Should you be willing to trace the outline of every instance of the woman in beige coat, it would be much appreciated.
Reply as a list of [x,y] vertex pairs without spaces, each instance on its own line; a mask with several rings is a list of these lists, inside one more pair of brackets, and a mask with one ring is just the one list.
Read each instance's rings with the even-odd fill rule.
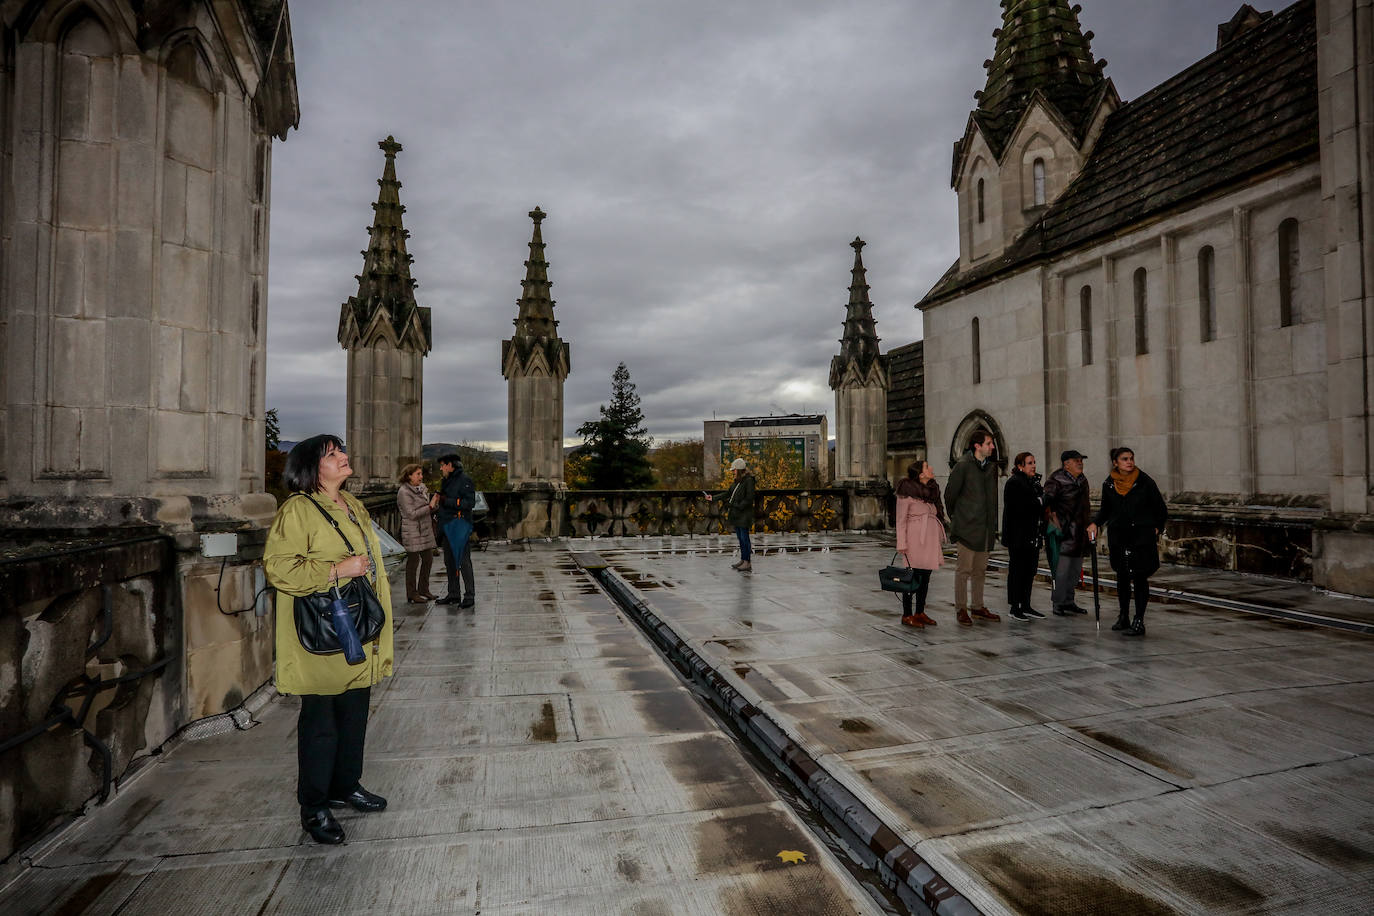
[[413,463],[405,466],[400,473],[397,504],[401,520],[401,542],[407,552],[406,571],[407,602],[418,603],[437,598],[428,589],[431,568],[436,542],[430,504],[431,495],[423,483],[423,468]]
[[[318,843],[343,843],[345,833],[329,809],[350,806],[361,812],[382,811],[388,801],[360,786],[371,687],[393,672],[392,613],[389,582],[380,562],[381,548],[363,504],[341,487],[353,471],[339,438],[323,434],[298,443],[288,455],[282,478],[292,493],[279,508],[265,543],[263,559],[267,581],[276,589],[276,687],[279,693],[301,697],[298,725],[298,799],[303,827]],[[308,653],[295,630],[294,597],[326,591],[335,580],[341,585],[366,575],[386,613],[386,622],[377,638],[363,647],[368,654],[362,663],[350,666],[342,653],[325,655]]]

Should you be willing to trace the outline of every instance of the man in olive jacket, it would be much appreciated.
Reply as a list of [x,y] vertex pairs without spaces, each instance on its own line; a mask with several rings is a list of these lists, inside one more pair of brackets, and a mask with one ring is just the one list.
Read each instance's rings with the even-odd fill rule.
[[[945,491],[945,505],[950,519],[949,536],[957,544],[958,558],[955,577],[955,601],[958,624],[972,627],[972,618],[999,622],[1000,616],[985,607],[983,595],[987,563],[994,545],[997,530],[998,500],[997,486],[998,468],[993,458],[995,447],[993,436],[987,430],[977,430],[971,435],[971,450],[958,461],[951,472]],[[971,603],[968,594],[970,582],[972,586]]]

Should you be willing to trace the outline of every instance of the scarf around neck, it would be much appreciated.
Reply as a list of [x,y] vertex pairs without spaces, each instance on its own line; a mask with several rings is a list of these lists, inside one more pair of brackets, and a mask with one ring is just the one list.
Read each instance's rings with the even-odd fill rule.
[[1136,482],[1140,473],[1140,469],[1136,467],[1128,474],[1123,473],[1114,467],[1110,472],[1110,478],[1118,495],[1124,496],[1132,489]]

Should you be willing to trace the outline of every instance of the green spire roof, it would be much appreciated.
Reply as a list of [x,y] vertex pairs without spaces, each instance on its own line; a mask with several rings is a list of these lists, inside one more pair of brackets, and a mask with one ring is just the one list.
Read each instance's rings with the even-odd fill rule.
[[378,183],[380,188],[377,202],[373,204],[374,219],[369,231],[369,247],[360,253],[364,256],[363,272],[355,277],[359,284],[357,294],[344,304],[340,328],[341,336],[350,310],[358,329],[366,329],[380,310],[386,311],[398,338],[404,338],[407,327],[418,312],[424,338],[421,342],[426,352],[430,347],[429,309],[418,308],[414,294],[415,282],[409,270],[413,259],[407,252],[406,241],[409,237],[402,220],[405,209],[398,198],[401,185],[396,176],[395,157],[403,148],[391,135],[377,144],[385,156],[384,172]]
[[1081,138],[1093,113],[1094,105],[1105,81],[1103,70],[1106,61],[1094,61],[1090,47],[1091,33],[1082,33],[1078,20],[1079,5],[1060,0],[1002,0],[1003,26],[994,32],[996,46],[993,58],[985,64],[989,74],[985,88],[975,96],[979,104],[973,115],[998,157],[1037,90],[1052,104]]
[[874,363],[882,361],[866,276],[866,271],[862,261],[861,250],[867,244],[857,237],[849,245],[856,251],[851,276],[850,295],[846,310],[840,354],[832,359],[831,376],[831,387],[835,388],[851,365],[855,366],[860,377],[867,377]]

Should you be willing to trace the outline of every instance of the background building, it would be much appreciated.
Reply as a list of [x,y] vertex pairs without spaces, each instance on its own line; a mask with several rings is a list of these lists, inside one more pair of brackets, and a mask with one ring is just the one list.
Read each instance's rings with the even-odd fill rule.
[[1218,30],[1218,50],[1137,99],[1123,104],[1090,49],[1074,8],[1062,0],[1006,0],[986,85],[955,149],[952,180],[959,204],[959,259],[917,306],[924,312],[926,426],[940,465],[953,463],[979,425],[993,429],[1004,451],[1033,450],[1047,467],[1066,446],[1083,450],[1095,486],[1107,475],[1109,447],[1128,444],[1173,504],[1166,549],[1178,561],[1303,577],[1340,591],[1374,595],[1369,377],[1374,366],[1371,165],[1371,37],[1367,0],[1302,0],[1273,15],[1245,6]]
[[888,356],[891,387],[887,400],[887,477],[893,483],[905,476],[907,467],[914,459],[926,457],[926,446],[924,412],[924,341],[918,341],[889,351]]
[[780,441],[801,459],[803,467],[822,483],[829,482],[829,463],[828,424],[825,414],[788,414],[779,416],[743,417],[734,420],[704,421],[704,478],[710,486],[723,477],[723,469],[737,456],[753,462],[769,441]]

